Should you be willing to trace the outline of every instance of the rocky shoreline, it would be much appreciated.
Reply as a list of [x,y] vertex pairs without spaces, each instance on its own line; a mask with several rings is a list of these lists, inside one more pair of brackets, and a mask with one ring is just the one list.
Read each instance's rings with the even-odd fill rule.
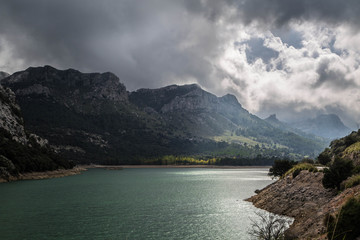
[[7,181],[6,179],[0,178],[0,183],[4,182],[8,182],[22,180],[36,180],[43,179],[56,178],[80,174],[82,172],[87,170],[87,168],[77,166],[71,169],[60,169],[52,171],[39,172],[35,172],[19,174],[18,176],[10,176],[9,180]]
[[350,188],[337,195],[335,190],[331,190],[325,189],[322,185],[323,172],[312,173],[305,170],[295,177],[288,176],[273,183],[261,190],[258,194],[246,200],[253,203],[257,207],[276,214],[292,217],[295,219],[293,223],[285,233],[287,239],[326,239],[326,227],[324,223],[325,214],[332,214],[338,211],[344,203],[351,197],[360,195],[360,186]]

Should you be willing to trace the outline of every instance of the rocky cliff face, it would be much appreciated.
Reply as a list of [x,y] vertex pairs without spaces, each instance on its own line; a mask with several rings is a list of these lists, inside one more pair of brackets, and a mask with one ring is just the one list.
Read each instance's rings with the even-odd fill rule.
[[244,109],[234,96],[229,94],[222,97],[218,97],[202,89],[196,84],[180,86],[174,85],[158,89],[142,89],[128,94],[125,87],[113,73],[82,73],[73,69],[59,70],[49,66],[30,68],[7,77],[0,81],[3,85],[12,89],[22,110],[26,126],[31,131],[44,138],[48,139],[53,148],[67,158],[76,159],[80,162],[133,163],[135,158],[160,156],[171,154],[177,154],[196,153],[210,150],[207,146],[211,145],[211,149],[217,145],[227,147],[225,141],[240,144],[247,150],[246,154],[253,156],[259,155],[259,145],[264,145],[264,152],[274,154],[287,154],[294,152],[305,155],[312,155],[324,147],[320,144],[286,132],[273,126]]
[[130,94],[130,101],[142,108],[149,107],[160,113],[183,112],[201,111],[214,112],[220,112],[229,108],[233,111],[238,111],[248,113],[237,100],[234,95],[228,94],[222,97],[218,97],[202,89],[196,84],[189,85],[182,85],[184,86],[173,85],[157,89],[140,89]]
[[22,144],[26,144],[28,140],[24,130],[23,121],[20,111],[20,107],[16,103],[15,98],[15,94],[8,88],[3,88],[0,84],[0,128],[4,129],[5,131],[9,132],[12,137],[12,139]]
[[27,128],[42,137],[48,139],[53,148],[67,158],[76,160],[83,163],[96,162],[117,164],[122,163],[135,163],[135,159],[145,156],[151,157],[158,155],[175,154],[190,150],[182,145],[192,145],[182,132],[175,133],[170,130],[166,123],[157,114],[153,115],[141,110],[128,101],[128,94],[125,87],[113,73],[82,73],[73,69],[59,70],[49,66],[44,67],[29,68],[24,71],[18,72],[2,80],[1,83],[13,90],[22,109]]
[[218,97],[202,89],[195,84],[181,86],[173,85],[158,89],[141,89],[130,94],[129,100],[139,107],[145,109],[151,108],[173,125],[181,127],[189,132],[193,132],[197,135],[207,137],[212,136],[221,135],[226,131],[233,131],[237,129],[240,120],[247,121],[251,120],[258,121],[257,117],[253,116],[246,111],[237,100],[235,96],[229,94],[222,97]]
[[54,170],[60,168],[72,168],[73,164],[60,158],[51,150],[48,147],[47,140],[36,135],[25,131],[24,122],[19,105],[17,105],[15,95],[13,91],[0,85],[0,182],[18,179],[20,174],[28,172]]
[[201,137],[238,143],[242,143],[263,144],[269,146],[273,146],[277,144],[285,146],[295,152],[301,152],[310,155],[323,149],[328,143],[307,135],[299,136],[294,130],[289,134],[289,129],[282,129],[278,126],[274,126],[252,114],[242,107],[234,95],[228,94],[222,97],[218,97],[202,89],[195,84],[180,86],[174,85],[158,89],[141,89],[130,94],[129,101],[146,111],[155,113],[168,123],[173,126]]
[[329,213],[332,214],[338,211],[346,200],[353,196],[360,195],[360,186],[347,189],[338,195],[332,190],[325,189],[322,185],[323,172],[312,173],[305,170],[295,177],[288,176],[264,188],[256,195],[248,199],[252,202],[255,206],[276,214],[289,216],[295,218],[294,222],[286,232],[286,236],[290,238],[305,239],[326,239],[326,227],[324,224],[325,215]]
[[18,98],[35,97],[47,98],[47,99],[58,102],[80,113],[87,113],[98,114],[107,110],[113,104],[115,108],[117,104],[126,104],[128,101],[128,95],[125,87],[115,75],[111,73],[82,73],[76,70],[71,69],[60,71],[50,66],[30,68],[24,71],[16,73],[2,80],[2,84],[14,90]]

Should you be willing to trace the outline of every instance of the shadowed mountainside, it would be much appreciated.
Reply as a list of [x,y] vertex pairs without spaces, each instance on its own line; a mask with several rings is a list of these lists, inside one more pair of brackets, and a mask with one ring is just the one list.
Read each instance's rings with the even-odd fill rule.
[[194,84],[181,86],[173,85],[158,89],[142,89],[129,93],[117,77],[111,73],[82,73],[74,69],[58,70],[50,66],[25,69],[3,79],[1,84],[14,90],[25,120],[25,126],[31,131],[48,140],[52,147],[64,157],[84,163],[92,162],[114,164],[138,164],[140,159],[167,155],[212,154],[224,154],[230,145],[234,155],[247,153],[245,157],[255,157],[260,153],[270,156],[289,156],[300,157],[306,155],[314,156],[324,148],[325,143],[299,135],[293,132],[275,127],[245,110],[234,96],[229,94],[219,98]]

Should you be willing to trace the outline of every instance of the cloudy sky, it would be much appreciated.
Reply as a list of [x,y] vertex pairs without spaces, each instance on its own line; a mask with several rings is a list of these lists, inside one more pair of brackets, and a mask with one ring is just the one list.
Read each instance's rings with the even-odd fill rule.
[[130,91],[140,88],[155,88],[171,84],[197,83],[205,89],[220,96],[229,92],[234,94],[245,108],[261,117],[275,112],[281,120],[292,121],[305,117],[312,117],[322,113],[337,113],[349,127],[355,128],[360,121],[360,1],[356,0],[157,0],[63,0],[59,1],[39,0],[24,1],[12,0],[0,2],[0,70],[11,73],[33,66],[51,65],[61,69],[73,68],[88,72],[103,72],[110,71],[117,74]]

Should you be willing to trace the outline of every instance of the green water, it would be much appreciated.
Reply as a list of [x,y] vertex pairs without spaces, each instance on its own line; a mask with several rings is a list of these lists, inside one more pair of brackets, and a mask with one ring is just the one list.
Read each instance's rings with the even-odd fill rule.
[[113,170],[92,169],[79,175],[62,178],[42,180],[22,181],[0,184],[0,240],[32,239],[36,240],[65,239],[157,239],[249,239],[246,233],[250,224],[249,218],[254,218],[254,213],[257,209],[243,199],[252,196],[255,190],[270,184],[272,180],[267,176],[267,169],[259,168],[255,169],[182,169],[175,168],[171,169],[135,169]]

